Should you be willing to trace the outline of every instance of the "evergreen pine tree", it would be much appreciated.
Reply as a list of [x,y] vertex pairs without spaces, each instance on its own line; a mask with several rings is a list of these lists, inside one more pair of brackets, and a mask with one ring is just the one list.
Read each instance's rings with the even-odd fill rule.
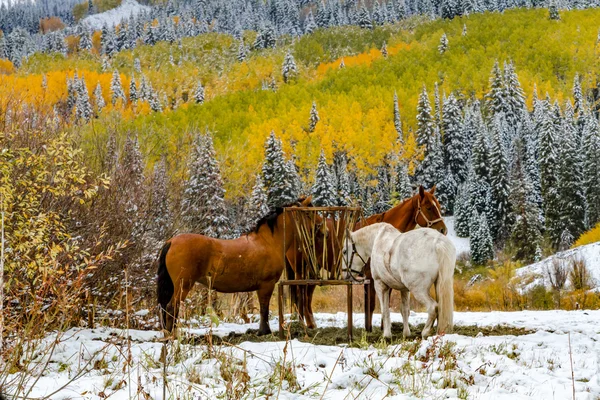
[[462,37],[463,35],[463,37],[467,35],[467,29],[466,24],[463,24]]
[[416,140],[418,146],[426,146],[433,135],[434,127],[432,115],[432,110],[425,86],[423,90],[419,96],[417,108],[417,123]]
[[444,164],[444,160],[443,149],[439,130],[436,128],[433,134],[425,148],[425,152],[423,160],[417,168],[417,176],[420,183],[428,189],[443,181],[447,170]]
[[199,233],[212,237],[227,238],[230,232],[229,223],[226,215],[223,183],[221,177],[219,164],[216,158],[211,133],[197,137],[193,150],[187,180],[184,185],[184,189],[182,201],[182,218],[187,229]]
[[132,77],[131,82],[130,80],[129,95],[129,99],[130,103],[134,104],[137,103],[138,97],[136,83],[134,78]]
[[583,184],[588,206],[588,213],[587,218],[589,227],[593,227],[596,223],[600,221],[600,130],[596,118],[591,114],[587,114],[585,126],[584,130],[583,145],[584,158],[583,171],[584,180]]
[[577,142],[578,133],[572,118],[572,112],[566,112],[562,130],[563,136],[562,140],[560,144],[559,177],[560,215],[563,228],[568,230],[573,236],[578,237],[585,229],[585,220],[586,200],[584,188],[584,183],[583,166],[581,162]]
[[468,153],[467,149],[468,145],[466,137],[464,135],[463,125],[461,119],[461,114],[457,99],[454,94],[450,94],[444,103],[443,110],[442,124],[444,135],[444,153],[445,163],[450,167],[450,171],[458,185],[467,179]]
[[402,145],[404,142],[404,137],[403,133],[400,113],[398,101],[398,97],[396,92],[394,92],[394,125],[396,132],[398,136],[398,140]]
[[101,82],[98,82],[94,91],[94,97],[96,109],[97,114],[98,113],[102,112],[101,111],[106,105],[105,101],[103,97],[102,90],[100,83]]
[[115,182],[115,187],[120,188],[128,188],[121,199],[122,203],[122,209],[124,213],[124,220],[130,233],[131,239],[134,244],[140,242],[145,231],[145,216],[143,212],[143,202],[145,197],[144,190],[144,183],[143,162],[137,137],[128,136],[123,151],[123,156],[117,167]]
[[205,100],[205,90],[200,80],[194,92],[194,99],[197,104],[203,104]]
[[333,168],[334,183],[336,195],[336,206],[348,206],[351,201],[351,183],[347,165],[347,155],[345,151],[337,151],[334,153]]
[[280,140],[275,137],[274,132],[271,132],[265,144],[265,160],[262,169],[262,175],[264,184],[267,191],[268,199],[268,203],[270,207],[276,207],[284,205],[296,200],[297,196],[294,190],[294,183],[289,181],[289,169],[287,165]]
[[360,28],[365,29],[373,29],[373,25],[368,11],[364,4],[363,4],[360,10],[358,15],[358,19],[357,23]]
[[298,70],[293,56],[289,51],[285,57],[282,67],[282,74],[284,83],[287,83],[298,75]]
[[560,15],[558,9],[558,7],[555,0],[550,0],[548,7],[549,15],[549,19],[552,20],[560,20]]
[[514,130],[521,121],[522,112],[526,107],[525,100],[525,96],[518,79],[513,63],[505,64],[504,77],[504,82],[506,86],[505,91],[505,116],[509,126]]
[[454,212],[455,232],[458,237],[469,237],[470,231],[470,224],[472,217],[472,209],[467,184],[465,183],[458,187],[454,208]]
[[90,50],[93,46],[91,38],[89,32],[85,31],[80,34],[79,43],[79,49],[82,50],[86,51]]
[[489,160],[489,173],[492,198],[492,205],[491,203],[492,213],[490,223],[490,233],[495,240],[503,239],[507,235],[507,231],[509,224],[509,187],[508,164],[506,153],[501,141],[500,133],[497,127],[493,131],[493,137]]
[[122,87],[120,76],[117,70],[115,69],[112,77],[110,90],[111,92],[111,101],[114,106],[119,100],[126,101],[126,97]]
[[503,112],[506,108],[506,85],[498,62],[496,61],[494,65],[490,79],[490,92],[486,96],[486,103],[488,111],[493,115]]
[[395,187],[396,199],[400,201],[412,197],[413,191],[410,181],[407,164],[403,161],[399,161],[396,165],[395,172],[396,172]]
[[246,60],[248,50],[247,49],[245,45],[243,40],[240,40],[239,47],[238,46],[237,60],[240,62],[242,62]]
[[88,122],[91,118],[93,114],[92,106],[91,105],[89,95],[83,76],[82,76],[79,83],[77,92],[76,107],[76,119]]
[[444,32],[440,39],[440,42],[438,47],[438,51],[440,54],[444,54],[447,51],[449,43],[448,40],[447,36]]
[[[149,229],[150,237],[153,242],[161,244],[168,239],[172,232],[172,217],[171,208],[168,196],[169,191],[168,184],[168,178],[164,157],[160,162],[155,165],[152,181],[152,188],[149,194],[150,198],[148,211]],[[155,243],[154,248],[158,246]]]
[[309,10],[309,12],[306,17],[305,19],[304,28],[304,33],[306,34],[310,34],[315,31],[318,27],[314,19],[312,12],[312,10]]
[[494,258],[494,249],[491,235],[489,229],[486,216],[475,213],[475,217],[478,221],[478,228],[475,232],[471,232],[470,239],[471,256],[472,262],[476,265],[484,265]]
[[260,174],[257,174],[252,192],[251,198],[250,198],[246,208],[247,212],[247,221],[248,229],[251,229],[263,216],[267,215],[269,211],[267,194]]
[[328,165],[323,150],[321,150],[316,171],[315,181],[312,188],[313,204],[320,207],[326,207],[335,206],[336,202],[336,197],[335,189],[329,166]]
[[382,213],[386,211],[390,208],[391,202],[391,194],[389,170],[389,166],[386,158],[385,157],[383,165],[379,166],[378,168],[377,185],[375,189],[375,199],[373,205],[373,213]]
[[388,57],[388,53],[386,43],[384,40],[381,50],[381,53],[384,58],[386,58]]
[[554,245],[557,246],[559,241],[561,232],[560,213],[560,201],[558,189],[559,184],[558,179],[558,158],[555,128],[550,114],[550,110],[545,109],[542,114],[539,128],[540,144],[539,166],[540,172],[540,179],[544,210],[545,228]]
[[141,63],[139,58],[137,56],[134,61],[134,69],[136,72],[141,73]]
[[539,218],[540,210],[532,195],[533,187],[530,181],[524,164],[525,154],[524,146],[522,141],[518,141],[517,143],[511,177],[511,190],[510,194],[511,214],[510,220],[513,221],[511,228],[510,242],[515,250],[515,259],[531,262],[535,260],[537,249],[539,249],[541,242],[541,222]]
[[317,124],[320,119],[318,113],[315,100],[313,103],[310,111],[309,124],[309,132],[313,133],[315,129]]

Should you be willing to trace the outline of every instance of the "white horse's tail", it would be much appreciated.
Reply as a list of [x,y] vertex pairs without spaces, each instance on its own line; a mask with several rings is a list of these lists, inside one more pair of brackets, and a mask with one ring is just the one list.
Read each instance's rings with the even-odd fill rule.
[[453,278],[456,260],[456,250],[453,244],[446,237],[436,241],[436,249],[439,266],[439,271],[435,286],[436,293],[438,304],[438,334],[443,333],[451,333],[453,329],[453,311],[454,301]]

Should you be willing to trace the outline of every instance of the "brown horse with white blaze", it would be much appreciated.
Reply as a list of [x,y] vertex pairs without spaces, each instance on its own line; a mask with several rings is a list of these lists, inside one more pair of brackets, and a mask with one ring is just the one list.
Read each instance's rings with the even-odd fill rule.
[[[401,232],[406,232],[419,227],[428,227],[436,230],[445,235],[448,231],[441,214],[441,206],[435,195],[435,186],[429,191],[420,186],[417,194],[403,201],[398,205],[385,212],[372,215],[365,219],[359,221],[352,229],[354,231],[371,224],[382,222],[389,223]],[[316,328],[316,322],[314,318],[311,304],[315,286],[308,286],[307,293],[308,300],[304,304],[303,310],[299,310],[300,318],[304,319],[308,328]],[[332,264],[331,255],[340,250],[331,236],[325,242],[328,247],[327,252],[330,258],[323,267],[329,269]],[[288,274],[294,277],[294,260],[301,260],[301,256],[294,254],[294,248],[287,251],[288,269]],[[367,287],[370,307],[368,311],[372,317],[375,308],[376,296],[374,287],[372,284]],[[370,278],[369,263],[365,268],[366,278]],[[296,302],[295,296],[293,293],[291,298]],[[332,224],[331,220],[327,220],[327,225]]]
[[[287,249],[292,244],[295,230],[291,213],[285,213],[283,208],[277,208],[274,212],[262,218],[257,224],[253,232],[234,240],[220,240],[197,234],[184,234],[178,235],[167,241],[160,253],[158,263],[157,294],[162,328],[172,332],[178,314],[180,301],[184,301],[196,282],[222,293],[229,293],[257,291],[260,308],[260,322],[259,335],[271,333],[268,321],[269,303],[271,296],[284,268],[284,243]],[[311,206],[311,197],[289,206]],[[321,226],[320,232],[325,235],[326,229],[321,220],[316,222]]]

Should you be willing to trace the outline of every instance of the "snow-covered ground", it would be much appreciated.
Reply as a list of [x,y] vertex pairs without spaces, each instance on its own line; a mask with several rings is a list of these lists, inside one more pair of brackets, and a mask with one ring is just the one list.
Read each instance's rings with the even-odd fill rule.
[[[412,399],[416,398],[533,399],[572,399],[574,389],[576,399],[597,399],[600,395],[600,311],[528,311],[520,312],[455,313],[455,325],[495,326],[500,325],[528,328],[536,333],[522,336],[482,336],[470,337],[453,334],[421,342],[409,341],[391,345],[379,344],[352,348],[344,346],[319,346],[295,340],[263,343],[245,342],[235,346],[169,345],[166,394],[168,398],[262,398],[301,399],[305,398],[342,399]],[[131,340],[130,353],[125,338],[126,332],[114,329],[85,329],[68,331],[55,347],[46,371],[34,385],[30,398],[46,396],[62,388],[50,398],[120,399],[137,398],[163,399],[163,381],[162,366],[159,361],[162,345],[159,332],[128,331]],[[316,314],[320,326],[345,326],[345,314]],[[222,335],[231,331],[242,332],[257,325],[222,324],[212,331]],[[411,324],[423,322],[426,315],[417,313],[411,316]],[[49,358],[38,351],[36,361],[40,363]],[[363,315],[355,314],[356,324],[360,325]],[[48,344],[57,337],[55,333],[46,338]],[[400,315],[392,314],[393,321],[401,321]],[[130,356],[132,361],[128,370],[125,362]],[[275,319],[271,324],[274,329],[278,325]],[[374,323],[378,325],[380,316],[376,316]]]
[[448,233],[447,237],[450,238],[456,249],[456,254],[459,255],[463,253],[470,253],[470,243],[469,238],[461,238],[457,236],[455,230],[454,226],[455,226],[454,216],[450,216],[448,217],[444,217],[444,221],[448,229]]
[[149,7],[141,5],[134,0],[123,0],[121,5],[113,9],[100,13],[91,15],[83,19],[81,23],[97,30],[102,29],[103,26],[114,26],[120,24],[122,20],[128,18],[132,15],[135,16],[142,12],[151,10]]
[[[521,289],[526,290],[543,283],[547,288],[551,288],[547,270],[551,267],[554,260],[568,261],[572,259],[580,259],[585,260],[586,264],[591,276],[591,283],[592,288],[597,288],[600,284],[600,242],[597,242],[561,252],[555,254],[541,261],[519,269],[515,272],[518,278],[525,283]],[[567,279],[567,286],[570,284]]]

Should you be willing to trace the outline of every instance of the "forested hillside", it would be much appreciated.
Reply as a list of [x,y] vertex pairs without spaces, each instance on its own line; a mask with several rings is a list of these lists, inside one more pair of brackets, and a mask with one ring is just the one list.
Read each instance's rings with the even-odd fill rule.
[[[413,192],[413,184],[434,187],[447,215],[455,214],[457,234],[471,237],[471,264],[484,266],[502,249],[517,260],[530,261],[569,245],[600,220],[600,133],[598,125],[599,10],[592,4],[537,4],[384,2],[243,2],[219,7],[220,2],[171,2],[147,7],[97,31],[84,23],[88,14],[102,20],[100,3],[90,2],[61,13],[38,11],[46,18],[54,18],[48,31],[13,26],[10,17],[20,6],[0,10],[0,24],[5,32],[0,39],[0,124],[3,128],[3,191],[8,214],[9,247],[21,256],[12,258],[9,268],[22,274],[20,283],[30,282],[45,265],[69,260],[64,269],[79,272],[81,265],[103,265],[87,276],[102,282],[125,265],[133,266],[141,291],[149,289],[153,277],[147,273],[161,243],[175,232],[192,231],[230,239],[249,229],[270,207],[283,204],[303,194],[313,194],[318,205],[361,204],[367,214],[384,211]],[[40,251],[39,243],[51,243],[52,252]],[[115,293],[100,286],[94,292],[98,295]],[[38,220],[35,231],[26,222]],[[14,295],[24,295],[18,284]]]

